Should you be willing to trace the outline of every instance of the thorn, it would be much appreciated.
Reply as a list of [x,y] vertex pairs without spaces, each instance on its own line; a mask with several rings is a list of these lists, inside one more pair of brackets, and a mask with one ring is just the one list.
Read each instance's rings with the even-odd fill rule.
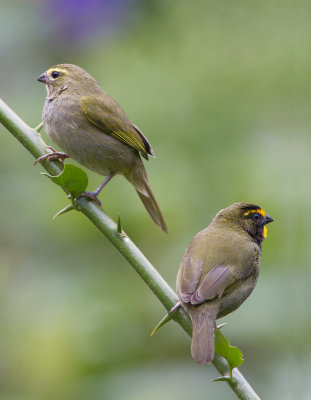
[[227,325],[227,323],[223,323],[217,326],[216,324],[216,328],[219,330],[226,325]]
[[70,204],[58,212],[53,216],[53,220],[54,219],[59,216],[74,209],[73,205],[71,204]]
[[122,234],[122,229],[121,222],[120,213],[118,216],[117,227],[117,229],[118,233]]
[[221,376],[223,377],[219,377],[212,380],[212,382],[221,382],[223,381],[232,383],[232,381],[230,377],[231,376]]
[[43,126],[43,122],[42,122],[35,128],[34,129],[35,131],[39,133]]
[[150,336],[153,336],[158,329],[159,329],[172,319],[170,315],[168,314],[166,314],[162,319],[156,326],[151,333]]

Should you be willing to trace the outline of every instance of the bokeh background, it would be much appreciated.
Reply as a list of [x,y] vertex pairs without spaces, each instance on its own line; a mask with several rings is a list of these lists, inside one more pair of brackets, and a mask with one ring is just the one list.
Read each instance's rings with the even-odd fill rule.
[[[149,218],[132,187],[121,177],[114,178],[101,195],[105,211],[115,220],[120,212],[125,230],[173,288],[182,253],[193,235],[207,225],[218,210],[236,201],[251,201],[260,204],[276,221],[269,226],[269,237],[263,244],[263,260],[259,283],[249,300],[235,313],[225,318],[224,333],[244,351],[245,363],[240,369],[263,399],[311,399],[310,289],[311,271],[310,101],[311,97],[311,5],[305,1],[250,1],[80,0],[1,0],[0,20],[1,97],[31,126],[39,125],[46,88],[35,79],[51,65],[64,62],[78,64],[92,74],[107,92],[119,102],[133,122],[139,126],[151,142],[157,157],[145,163],[152,187],[168,223],[169,235],[164,235]],[[210,381],[219,375],[213,366],[196,366],[190,356],[190,340],[173,321],[151,338],[149,333],[164,314],[164,308],[111,244],[83,216],[73,212],[52,220],[52,216],[69,202],[62,191],[41,175],[27,151],[1,126],[0,131],[0,183],[0,398],[6,400],[136,399],[235,399],[234,393],[224,384]],[[90,189],[95,188],[103,178],[89,171]]]

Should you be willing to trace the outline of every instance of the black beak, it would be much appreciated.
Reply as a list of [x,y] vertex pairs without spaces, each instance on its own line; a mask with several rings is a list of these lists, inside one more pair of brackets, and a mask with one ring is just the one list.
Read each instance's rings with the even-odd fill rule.
[[271,218],[267,213],[265,216],[265,224],[267,224],[275,220],[272,219],[274,218]]
[[46,73],[44,73],[38,77],[37,80],[38,81],[42,82],[46,84],[47,82],[47,80]]

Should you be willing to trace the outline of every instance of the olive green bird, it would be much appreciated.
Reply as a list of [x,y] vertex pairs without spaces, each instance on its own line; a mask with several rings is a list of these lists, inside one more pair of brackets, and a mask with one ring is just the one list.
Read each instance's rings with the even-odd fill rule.
[[218,212],[208,227],[194,236],[184,254],[177,277],[177,291],[181,304],[188,312],[191,318],[193,327],[191,353],[196,362],[200,363],[204,362],[209,363],[214,359],[214,331],[216,327],[215,320],[230,313],[238,308],[252,292],[257,282],[261,259],[261,244],[267,233],[266,224],[274,220],[265,213],[263,209],[256,205],[248,203],[236,203]]
[[97,199],[98,194],[114,175],[121,174],[133,185],[153,221],[167,233],[167,227],[163,216],[149,185],[146,172],[140,156],[148,160],[148,155],[153,156],[152,146],[137,126],[130,121],[118,103],[110,97],[88,73],[78,66],[69,64],[60,64],[50,68],[37,79],[46,85],[47,95],[42,114],[44,128],[47,134],[65,153],[54,152],[39,158],[49,160],[58,158],[62,160],[69,156],[91,170],[107,177],[101,185],[93,192],[84,192],[86,196]]

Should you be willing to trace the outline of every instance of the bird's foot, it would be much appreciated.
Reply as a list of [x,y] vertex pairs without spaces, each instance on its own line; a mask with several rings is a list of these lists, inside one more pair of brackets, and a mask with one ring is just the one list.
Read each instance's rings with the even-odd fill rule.
[[35,165],[40,162],[44,160],[45,160],[48,162],[58,160],[63,163],[66,158],[70,158],[70,156],[65,153],[61,152],[57,152],[53,147],[49,146],[46,147],[52,151],[52,153],[49,153],[42,156],[37,159],[34,164]]
[[167,313],[170,314],[176,310],[181,307],[181,302],[179,301],[170,309],[171,310]]
[[86,191],[84,191],[80,196],[79,194],[78,198],[83,197],[89,198],[90,199],[94,201],[100,206],[102,205],[101,201],[97,198],[98,194],[97,190],[96,190],[92,192]]
[[91,199],[95,201],[101,206],[102,204],[98,198],[98,196],[105,185],[112,179],[115,174],[115,172],[111,172],[106,178],[100,186],[92,192],[86,191],[79,196],[80,197],[86,197]]

